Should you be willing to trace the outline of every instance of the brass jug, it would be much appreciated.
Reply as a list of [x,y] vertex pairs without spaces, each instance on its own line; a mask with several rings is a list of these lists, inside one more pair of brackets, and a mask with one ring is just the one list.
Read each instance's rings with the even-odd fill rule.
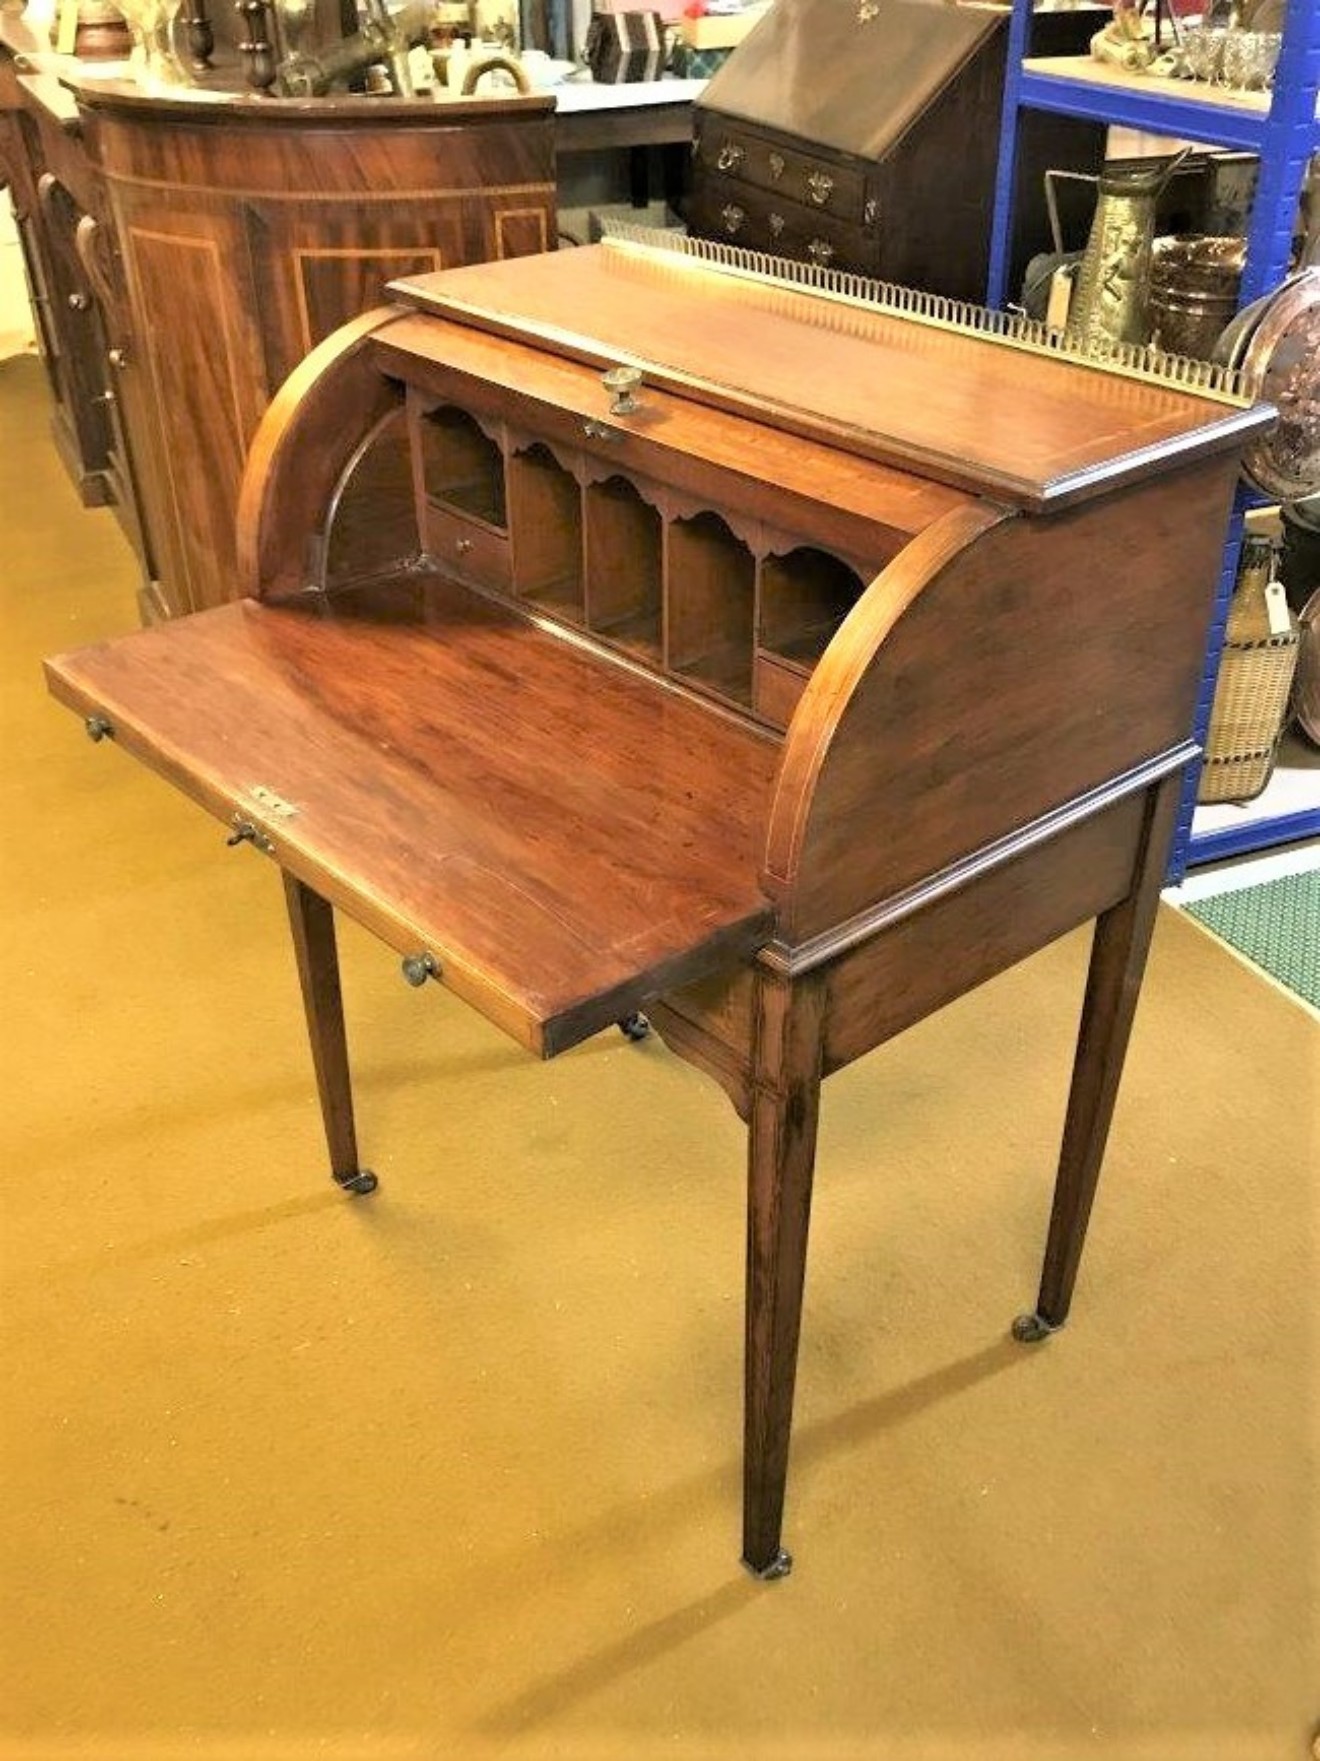
[[1123,162],[1105,166],[1100,175],[1097,206],[1070,305],[1065,334],[1085,348],[1102,352],[1107,344],[1121,342],[1141,344],[1146,338],[1157,199],[1190,150],[1185,149],[1172,158]]

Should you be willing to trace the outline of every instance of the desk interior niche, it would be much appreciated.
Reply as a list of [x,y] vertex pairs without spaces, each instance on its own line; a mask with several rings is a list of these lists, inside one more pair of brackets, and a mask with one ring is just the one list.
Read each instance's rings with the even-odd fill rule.
[[631,469],[613,469],[599,451],[523,432],[487,411],[475,412],[412,387],[407,396],[422,550],[452,577],[524,604],[775,727],[786,727],[811,672],[846,616],[886,558],[847,559],[810,541],[810,534],[778,532],[758,521],[731,519]]

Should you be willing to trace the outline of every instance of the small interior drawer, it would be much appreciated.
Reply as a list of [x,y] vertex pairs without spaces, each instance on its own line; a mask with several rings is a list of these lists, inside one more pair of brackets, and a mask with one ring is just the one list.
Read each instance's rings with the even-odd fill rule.
[[509,534],[427,500],[422,509],[423,547],[447,575],[485,587],[508,591],[512,582],[512,567]]
[[758,716],[780,728],[787,728],[809,680],[809,669],[762,651],[756,657],[753,685],[753,709]]

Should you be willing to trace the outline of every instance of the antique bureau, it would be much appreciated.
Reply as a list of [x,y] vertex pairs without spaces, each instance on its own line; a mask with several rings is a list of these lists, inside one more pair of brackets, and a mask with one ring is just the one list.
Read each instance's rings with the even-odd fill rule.
[[[319,346],[279,393],[256,435],[240,501],[236,601],[49,662],[55,695],[202,805],[282,870],[334,1178],[355,1193],[376,1185],[357,1153],[331,911],[350,913],[402,955],[406,978],[445,985],[542,1058],[645,1013],[672,1050],[720,1082],[749,1128],[744,1561],[762,1577],[789,1569],[780,1535],[821,1079],[1078,923],[1098,920],[1041,1289],[1017,1336],[1039,1339],[1065,1321],[1152,925],[1241,447],[1272,419],[1210,369],[1134,363],[1123,373],[1054,357],[1026,327],[828,277],[807,289],[695,244],[652,249],[625,235],[592,248],[423,276]],[[403,427],[411,444],[416,534],[374,517],[369,458]]]
[[[701,236],[841,270],[870,274],[962,298],[984,298],[1003,91],[1008,9],[938,0],[795,0],[769,10],[711,80],[694,107],[695,137],[687,225]],[[1016,290],[1029,257],[1049,243],[1043,174],[1048,167],[1090,172],[1103,156],[1104,130],[1093,124],[1036,113],[1022,117],[1010,285]],[[1032,55],[1080,54],[1110,12],[1090,7],[1035,15],[1031,29]]]

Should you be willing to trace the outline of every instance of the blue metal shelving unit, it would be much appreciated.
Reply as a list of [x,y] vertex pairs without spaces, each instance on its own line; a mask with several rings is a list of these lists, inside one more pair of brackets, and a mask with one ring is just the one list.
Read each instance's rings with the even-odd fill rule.
[[[1254,105],[1195,95],[1207,89],[1109,73],[1082,60],[1029,64],[1026,55],[1033,0],[1014,0],[1010,27],[987,295],[988,304],[1001,307],[1011,292],[1007,284],[1016,180],[1019,118],[1024,110],[1043,110],[1203,144],[1247,150],[1260,155],[1260,169],[1240,299],[1244,305],[1275,286],[1287,273],[1295,215],[1308,161],[1320,148],[1317,97],[1320,86],[1320,5],[1314,0],[1290,0],[1273,96]],[[1171,866],[1171,878],[1178,880],[1190,865],[1320,834],[1320,807],[1199,836],[1192,827],[1199,769],[1189,768]],[[1237,497],[1197,709],[1196,738],[1203,741],[1209,720],[1228,604],[1234,582],[1244,514],[1252,499],[1245,490]]]

